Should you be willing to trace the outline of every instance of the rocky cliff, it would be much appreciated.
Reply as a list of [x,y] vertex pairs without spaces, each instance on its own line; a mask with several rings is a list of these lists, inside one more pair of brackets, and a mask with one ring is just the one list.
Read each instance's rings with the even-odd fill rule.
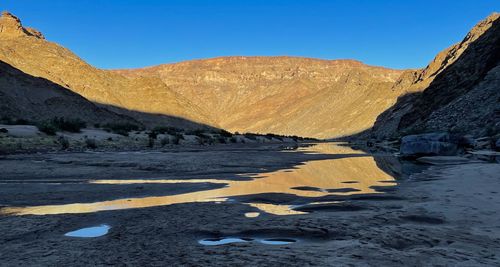
[[477,135],[490,135],[500,132],[500,14],[494,13],[476,25],[466,36],[462,41],[439,53],[425,69],[405,72],[393,86],[392,90],[401,95],[395,105],[380,115],[371,131],[367,131],[366,134],[377,138],[396,137],[410,133],[438,131],[447,131],[461,133],[469,133]]

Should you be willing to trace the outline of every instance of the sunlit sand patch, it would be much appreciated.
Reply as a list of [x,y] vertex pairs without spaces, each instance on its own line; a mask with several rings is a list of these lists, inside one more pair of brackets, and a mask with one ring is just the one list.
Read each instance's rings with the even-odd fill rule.
[[[305,162],[292,168],[246,176],[253,179],[240,181],[230,180],[203,179],[169,180],[94,180],[89,182],[93,184],[124,184],[147,183],[206,183],[227,184],[221,188],[167,196],[122,199],[90,203],[79,203],[59,205],[24,207],[8,207],[0,209],[0,213],[7,214],[27,215],[31,214],[36,215],[74,213],[87,213],[100,211],[139,208],[198,202],[223,202],[243,196],[279,193],[312,198],[330,195],[381,194],[373,187],[380,186],[387,186],[387,182],[395,181],[393,177],[378,168],[374,159],[369,156],[357,156],[334,159],[316,160]],[[325,154],[363,154],[344,146],[339,146],[329,143],[322,143],[317,145],[299,149]],[[278,215],[291,215],[304,214],[304,212],[296,211],[287,205],[254,203],[247,204],[267,213]],[[345,182],[358,181],[349,185],[356,190],[341,192],[327,192],[332,189],[345,188]],[[303,187],[318,188],[316,191],[295,189]]]
[[288,205],[265,204],[263,204],[265,203],[246,203],[251,206],[270,214],[277,215],[291,215],[306,214],[306,212],[296,211],[292,209],[292,206]]

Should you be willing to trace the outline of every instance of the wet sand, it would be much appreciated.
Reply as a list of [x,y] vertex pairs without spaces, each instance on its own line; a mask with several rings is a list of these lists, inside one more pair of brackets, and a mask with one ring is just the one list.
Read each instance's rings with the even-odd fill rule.
[[[282,145],[232,145],[193,149],[180,148],[169,152],[56,153],[6,156],[0,159],[0,212],[0,256],[3,266],[33,265],[70,266],[88,265],[149,266],[181,265],[200,266],[285,265],[302,266],[306,265],[407,266],[437,265],[466,266],[494,266],[500,264],[500,188],[500,164],[486,163],[434,166],[408,176],[407,170],[423,169],[400,162],[391,157],[366,155],[362,152],[348,149],[312,153],[306,150],[282,151]],[[62,206],[67,204],[105,202],[122,199],[135,204],[135,199],[190,196],[201,193],[224,198],[201,202],[180,202],[176,204],[122,209],[124,204],[106,206],[107,211],[67,214],[30,215],[24,207]],[[94,238],[64,237],[65,233],[102,224],[112,226],[107,235]],[[252,241],[213,246],[205,246],[198,243],[201,239],[226,237],[247,238]],[[268,245],[259,241],[270,238],[291,239],[297,242],[283,245]],[[181,180],[182,183],[141,183],[140,179],[153,180]],[[105,182],[118,179],[130,181],[122,184]],[[276,178],[280,186],[269,186]],[[325,177],[329,179],[308,179],[303,177]],[[260,190],[258,182],[265,180]]]

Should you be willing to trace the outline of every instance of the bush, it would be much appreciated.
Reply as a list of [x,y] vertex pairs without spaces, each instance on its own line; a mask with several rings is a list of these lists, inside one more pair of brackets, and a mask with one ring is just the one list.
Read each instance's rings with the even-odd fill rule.
[[226,144],[227,142],[225,137],[221,136],[219,136],[218,139],[219,143]]
[[5,128],[0,128],[0,133],[8,133],[8,130]]
[[161,139],[160,142],[160,143],[162,147],[170,143],[170,139],[169,137],[165,137]]
[[81,129],[86,127],[86,123],[83,121],[79,119],[66,119],[63,117],[54,117],[51,122],[58,130],[77,133],[81,132]]
[[153,128],[152,132],[154,132],[158,134],[166,134],[173,135],[178,134],[183,132],[183,130],[178,128],[173,127],[161,126],[157,126]]
[[257,135],[253,133],[246,133],[245,132],[244,137],[252,140],[256,140],[257,139]]
[[158,132],[152,131],[150,132],[148,132],[148,137],[151,139],[156,139],[158,135]]
[[70,144],[69,145],[69,140],[65,137],[64,136],[60,136],[58,139],[58,143],[61,145],[61,149],[65,150],[69,148]]
[[98,148],[97,147],[96,141],[95,139],[87,138],[85,139],[85,143],[87,147],[87,148],[94,149]]
[[9,117],[5,116],[1,118],[0,121],[2,124],[11,125],[29,125],[33,124],[29,121],[24,119],[17,119],[19,118],[13,119]]
[[173,136],[173,140],[172,143],[176,145],[179,145],[180,144],[180,140],[185,138],[181,135],[178,134]]
[[47,122],[43,122],[37,125],[38,130],[48,135],[55,135],[58,129],[50,122],[46,121]]
[[219,132],[220,135],[224,137],[228,137],[228,138],[233,136],[233,134],[225,130],[221,129]]
[[186,134],[191,135],[195,135],[201,137],[203,135],[204,135],[205,130],[201,129],[197,129],[195,130],[191,130],[186,132]]
[[232,137],[229,139],[231,143],[237,143],[237,138],[236,137]]
[[153,148],[154,147],[155,139],[151,138],[151,137],[148,138],[148,142],[147,146],[150,148]]

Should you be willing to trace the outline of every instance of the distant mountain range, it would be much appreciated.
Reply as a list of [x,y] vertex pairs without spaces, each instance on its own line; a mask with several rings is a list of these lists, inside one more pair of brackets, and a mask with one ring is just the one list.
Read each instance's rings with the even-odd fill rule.
[[[46,40],[39,31],[23,27],[19,19],[5,11],[0,18],[0,92],[2,97],[0,116],[17,116],[36,121],[57,114],[67,117],[78,117],[90,121],[124,120],[137,122],[150,127],[158,125],[191,128],[213,126],[232,131],[297,135],[321,138],[329,138],[359,134],[365,137],[389,137],[413,131],[442,130],[470,131],[474,129],[498,126],[498,105],[499,17],[496,13],[477,25],[462,42],[440,53],[430,65],[421,70],[396,70],[371,66],[352,60],[325,60],[291,57],[227,57],[191,61],[130,70],[100,70],[88,64],[67,49]],[[23,76],[24,84],[15,79],[16,75]],[[483,124],[468,124],[477,119]]]

